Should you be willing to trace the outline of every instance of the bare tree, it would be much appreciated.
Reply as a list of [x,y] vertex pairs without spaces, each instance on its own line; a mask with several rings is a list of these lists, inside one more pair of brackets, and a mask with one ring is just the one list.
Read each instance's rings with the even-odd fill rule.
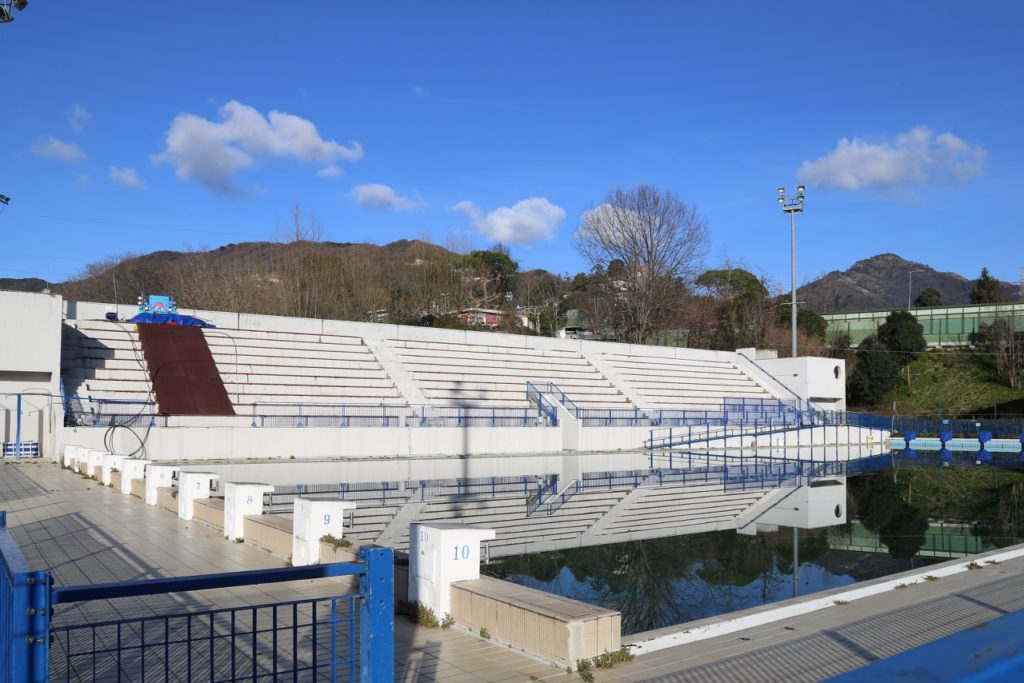
[[609,284],[615,315],[625,341],[643,342],[665,325],[683,305],[686,287],[698,271],[708,244],[707,224],[695,207],[687,204],[672,192],[649,185],[641,185],[628,189],[615,189],[609,193],[604,203],[584,213],[573,240],[576,248],[593,267],[607,271],[614,260],[623,264]]
[[1018,327],[1016,318],[1012,316],[996,316],[990,324],[982,323],[979,327],[978,337],[982,347],[993,354],[997,374],[1008,383],[1011,388],[1019,388],[1024,378],[1024,333],[1017,331]]

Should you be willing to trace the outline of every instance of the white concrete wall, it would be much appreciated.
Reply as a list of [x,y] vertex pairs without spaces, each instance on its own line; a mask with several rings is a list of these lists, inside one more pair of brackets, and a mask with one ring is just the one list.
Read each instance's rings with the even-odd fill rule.
[[[253,458],[349,458],[547,452],[561,451],[561,431],[555,428],[522,427],[418,428],[337,428],[155,427],[148,432],[145,456],[155,461],[202,460],[237,460]],[[107,429],[99,427],[63,428],[66,443],[100,449]],[[138,440],[125,429],[117,429],[112,438],[115,453],[126,454],[138,447]],[[147,430],[138,427],[135,431],[141,438]]]
[[0,372],[59,373],[60,359],[62,300],[60,296],[55,295],[0,291],[0,314],[5,330],[0,336]]
[[272,486],[282,486],[291,484],[400,481],[415,481],[437,479],[532,476],[555,473],[565,476],[571,467],[576,472],[599,472],[640,469],[648,467],[648,455],[638,452],[618,452],[614,453],[586,453],[485,456],[479,455],[468,458],[438,457],[376,458],[320,460],[269,460],[255,461],[178,463],[183,470],[219,473],[222,482],[260,481]]
[[843,411],[846,407],[845,394],[846,369],[844,360],[816,357],[798,357],[792,358],[760,359],[757,363],[788,388],[803,398],[813,401],[821,408]]
[[60,400],[47,397],[59,395],[62,301],[58,295],[0,291],[0,318],[4,327],[0,337],[0,442],[14,442],[17,437],[17,394],[22,393],[21,441],[39,441],[42,454],[53,459],[58,452],[58,427],[63,421],[63,412]]

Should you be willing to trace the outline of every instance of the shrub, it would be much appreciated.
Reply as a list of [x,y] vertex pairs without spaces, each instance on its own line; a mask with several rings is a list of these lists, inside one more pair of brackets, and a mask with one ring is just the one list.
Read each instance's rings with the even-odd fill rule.
[[416,624],[430,628],[435,628],[439,626],[439,622],[436,615],[431,608],[420,603],[417,603],[415,624]]
[[340,548],[349,548],[352,546],[352,542],[348,539],[335,537],[333,534],[328,534],[320,537],[320,542],[329,544],[336,550]]

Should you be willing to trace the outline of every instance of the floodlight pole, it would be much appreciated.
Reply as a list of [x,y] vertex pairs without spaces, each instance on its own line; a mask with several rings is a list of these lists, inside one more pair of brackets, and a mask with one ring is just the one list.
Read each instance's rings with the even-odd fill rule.
[[795,232],[795,214],[804,211],[805,185],[797,185],[797,196],[795,200],[787,200],[785,196],[785,187],[779,187],[777,200],[784,213],[788,213],[791,221],[791,357],[797,357],[797,316],[796,279]]
[[909,272],[908,283],[908,298],[907,309],[910,310],[912,301],[911,299],[912,295],[912,277],[914,273],[926,272],[924,269],[914,269]]

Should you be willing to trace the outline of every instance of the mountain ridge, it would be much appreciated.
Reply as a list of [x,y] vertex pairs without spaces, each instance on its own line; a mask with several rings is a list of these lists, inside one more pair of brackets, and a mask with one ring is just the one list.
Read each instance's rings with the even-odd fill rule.
[[[939,291],[944,305],[962,305],[970,303],[970,294],[975,281],[954,272],[942,272],[922,263],[905,259],[893,253],[885,253],[857,261],[845,271],[832,271],[798,288],[797,299],[819,314],[871,310],[906,308],[908,304],[908,286],[911,303],[925,289],[930,287]],[[1019,284],[1001,281],[1005,300],[1019,301]]]

